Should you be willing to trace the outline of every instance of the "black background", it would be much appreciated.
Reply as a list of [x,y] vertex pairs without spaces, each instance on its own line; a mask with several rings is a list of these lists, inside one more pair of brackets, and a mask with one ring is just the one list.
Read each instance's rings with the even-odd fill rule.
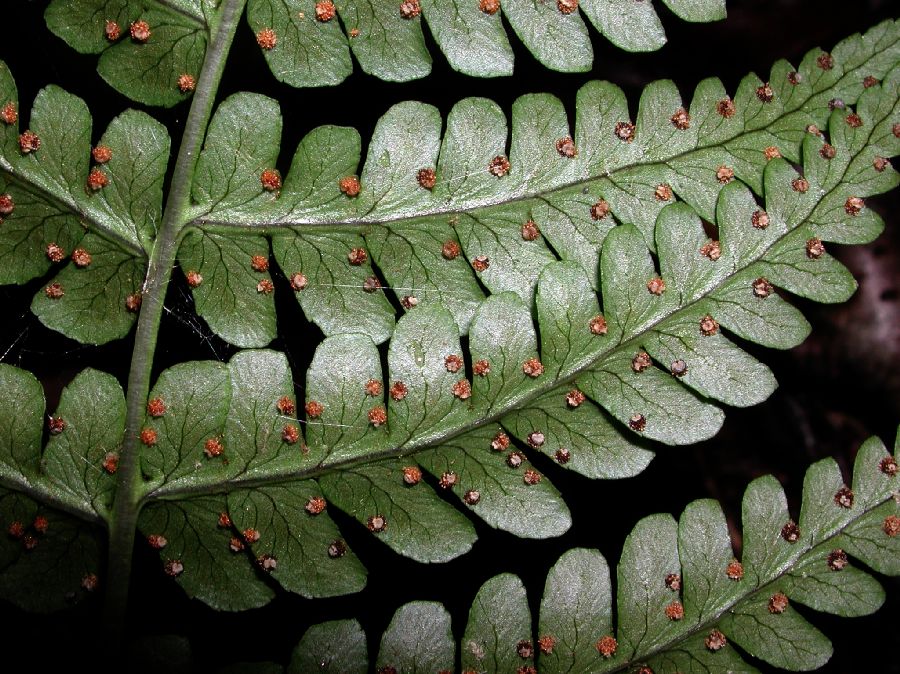
[[[211,671],[231,662],[267,660],[286,663],[295,644],[310,623],[355,616],[367,631],[373,660],[380,635],[398,606],[414,599],[440,600],[452,612],[456,637],[461,637],[469,605],[482,582],[501,572],[514,572],[524,580],[535,615],[547,571],[563,551],[578,546],[599,548],[613,565],[626,535],[641,517],[658,511],[677,515],[693,499],[709,497],[721,500],[739,547],[740,496],[750,479],[771,472],[784,484],[794,513],[798,513],[803,474],[811,461],[833,455],[848,474],[856,449],[865,438],[876,433],[892,447],[900,414],[900,352],[898,191],[867,203],[884,216],[888,229],[874,244],[861,248],[828,247],[854,272],[861,289],[846,305],[827,307],[795,301],[814,325],[812,337],[794,351],[778,352],[741,344],[774,370],[781,386],[765,404],[746,410],[729,410],[724,427],[715,439],[687,448],[660,448],[656,459],[640,477],[619,481],[590,481],[535,458],[535,462],[561,490],[572,510],[573,526],[561,539],[524,542],[475,522],[480,538],[470,553],[450,563],[431,566],[404,560],[373,540],[357,523],[335,516],[348,541],[370,570],[367,589],[355,596],[312,601],[281,594],[266,608],[234,614],[213,612],[185,595],[161,574],[157,557],[140,545],[136,555],[128,633],[143,636],[174,634],[190,639],[194,671]],[[357,71],[339,88],[297,91],[272,79],[246,23],[240,25],[218,97],[246,89],[279,99],[285,120],[281,166],[283,173],[298,141],[311,129],[324,123],[354,126],[368,139],[379,115],[396,102],[415,98],[436,105],[444,114],[464,95],[493,97],[508,113],[516,96],[545,90],[560,96],[573,119],[575,92],[588,79],[607,79],[624,88],[634,111],[642,87],[653,79],[673,78],[688,101],[697,81],[718,75],[732,93],[743,75],[754,70],[763,78],[778,57],[797,64],[808,49],[832,47],[840,38],[891,17],[897,6],[888,0],[825,3],[812,0],[730,0],[727,21],[693,26],[679,21],[659,2],[655,3],[670,41],[659,53],[630,55],[615,49],[591,28],[596,63],[590,76],[552,73],[536,63],[513,37],[517,70],[514,78],[479,80],[452,73],[427,35],[435,62],[432,77],[409,84],[385,84]],[[109,88],[94,72],[96,57],[77,55],[46,30],[41,17],[47,1],[3,2],[0,6],[0,55],[15,75],[24,112],[41,86],[54,82],[87,100],[93,114],[95,139],[117,113],[135,105]],[[22,288],[0,288],[0,303],[5,319],[0,327],[0,360],[31,369],[41,378],[52,410],[63,386],[87,365],[111,372],[125,384],[132,339],[101,347],[83,347],[43,327],[28,311],[31,296],[47,280],[40,279]],[[0,658],[40,670],[99,660],[98,649],[111,648],[90,604],[70,613],[45,617],[26,615],[0,602]],[[900,672],[896,651],[900,609],[900,581],[884,578],[889,600],[877,615],[855,620],[812,614],[812,621],[834,641],[835,653],[825,672]],[[156,371],[186,359],[227,359],[234,351],[192,316],[190,296],[182,282],[171,284],[157,355]],[[280,335],[272,346],[287,352],[296,372],[303,372],[321,335],[299,315],[295,304],[279,301]],[[177,149],[187,104],[171,110],[147,109],[168,126]],[[174,652],[163,666],[147,659],[122,669],[178,670]]]

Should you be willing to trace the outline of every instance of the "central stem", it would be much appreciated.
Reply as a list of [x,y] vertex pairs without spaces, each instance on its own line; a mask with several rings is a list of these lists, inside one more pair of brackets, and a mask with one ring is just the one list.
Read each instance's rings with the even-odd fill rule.
[[185,128],[163,217],[150,258],[147,274],[142,291],[142,306],[138,320],[132,359],[128,380],[125,434],[119,462],[115,502],[109,525],[109,551],[106,590],[105,616],[108,629],[119,634],[123,628],[128,595],[135,533],[144,490],[141,485],[139,436],[150,385],[151,372],[166,291],[175,260],[179,236],[189,212],[193,176],[228,53],[246,0],[224,0],[217,17],[210,25],[210,40]]

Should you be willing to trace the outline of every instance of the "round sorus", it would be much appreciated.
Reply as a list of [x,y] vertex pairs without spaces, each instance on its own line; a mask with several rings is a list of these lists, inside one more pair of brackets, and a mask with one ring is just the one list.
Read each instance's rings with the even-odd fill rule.
[[802,77],[800,73],[796,71],[790,71],[787,75],[787,79],[789,83],[793,86],[799,85],[802,81]]
[[727,119],[733,117],[736,112],[736,108],[734,102],[729,96],[717,102],[716,106],[716,110],[719,115]]
[[455,373],[459,371],[463,365],[463,361],[461,357],[455,354],[452,354],[445,357],[444,364],[447,371],[451,373]]
[[483,377],[489,375],[491,368],[489,361],[481,359],[473,363],[473,373],[477,376]]
[[680,601],[673,601],[665,607],[664,611],[666,616],[669,620],[676,621],[682,620],[684,616],[684,608]]
[[768,611],[772,614],[782,614],[787,608],[789,604],[789,599],[783,592],[777,592],[770,597],[768,604]]
[[523,475],[523,480],[526,485],[532,486],[537,484],[541,481],[542,477],[540,473],[532,469],[526,469]]
[[850,113],[845,119],[845,123],[852,128],[857,128],[861,127],[863,123],[861,119],[858,114],[854,113]]
[[403,481],[406,485],[413,486],[419,483],[422,477],[422,470],[417,466],[407,466],[402,469],[403,477]]
[[121,27],[117,22],[110,20],[106,20],[104,31],[106,39],[111,42],[117,41],[121,35]]
[[637,432],[641,432],[645,430],[646,426],[646,419],[642,414],[636,413],[629,418],[628,424],[631,429]]
[[308,278],[303,274],[299,272],[296,272],[290,275],[290,284],[293,290],[297,292],[304,290],[308,284]]
[[356,266],[359,266],[365,263],[368,258],[366,250],[360,247],[357,247],[350,250],[347,256],[349,264]]
[[770,222],[768,214],[764,211],[760,210],[755,210],[751,217],[751,223],[754,228],[762,230],[766,229],[769,226]]
[[381,381],[375,379],[371,379],[366,382],[365,387],[366,394],[370,396],[375,397],[381,395],[383,388]]
[[149,24],[143,20],[140,20],[130,23],[130,34],[133,41],[141,43],[146,43],[151,36],[151,30]]
[[548,655],[552,654],[554,648],[556,643],[556,638],[551,635],[543,635],[538,640],[538,645],[540,650],[542,654]]
[[322,0],[316,3],[315,8],[315,14],[316,20],[324,23],[333,19],[336,12],[334,3],[330,0]]
[[632,359],[631,364],[631,368],[635,373],[640,373],[648,369],[652,364],[651,358],[647,352],[642,350],[637,353]]
[[423,189],[432,190],[436,183],[436,171],[432,168],[422,168],[417,172],[416,177],[418,183]]
[[833,159],[836,155],[836,149],[832,145],[828,143],[824,143],[819,151],[819,155],[824,159],[829,160]]
[[891,166],[891,162],[886,157],[876,156],[873,161],[873,167],[876,171],[880,173],[884,171],[887,167]]
[[0,194],[0,216],[8,216],[12,214],[15,209],[15,202],[12,196],[7,193]]
[[395,401],[401,401],[408,395],[408,388],[403,381],[396,381],[391,385],[389,393],[391,398]]
[[889,477],[893,477],[897,475],[898,471],[898,464],[895,458],[891,456],[886,456],[879,463],[879,469],[881,472]]
[[104,459],[101,464],[103,469],[109,474],[113,474],[117,471],[119,458],[118,454],[114,452],[110,452],[105,455]]
[[227,512],[221,512],[218,518],[217,525],[221,528],[227,528],[231,527],[232,523],[230,516]]
[[781,529],[781,537],[789,543],[794,543],[798,541],[800,537],[800,530],[798,525],[793,520],[789,520]]
[[268,258],[266,256],[257,254],[252,256],[250,261],[251,267],[254,271],[259,272],[264,272],[268,270],[269,266]]
[[254,528],[246,528],[242,533],[242,537],[245,543],[251,544],[259,541],[261,536],[260,532]]
[[61,284],[57,282],[53,282],[45,288],[45,293],[48,298],[54,300],[62,298],[64,295],[64,290]]
[[404,0],[400,3],[400,7],[399,9],[401,18],[409,20],[418,17],[421,11],[419,0]]
[[151,547],[158,550],[164,548],[168,543],[167,539],[163,536],[159,534],[151,534],[147,536],[147,541],[150,546]]
[[719,324],[712,316],[707,314],[700,319],[699,325],[701,334],[705,336],[711,336],[716,334],[720,328]]
[[773,285],[764,277],[759,277],[752,282],[751,287],[754,295],[759,298],[764,299],[770,296],[774,291]]
[[528,220],[521,226],[521,236],[524,241],[534,241],[539,237],[540,233],[539,228],[533,220]]
[[588,325],[591,333],[598,336],[607,334],[608,330],[607,322],[603,316],[598,314],[590,320]]
[[286,444],[290,444],[292,445],[299,441],[300,437],[300,431],[297,425],[293,424],[285,424],[282,430],[282,439]]
[[705,243],[699,250],[700,254],[705,257],[714,262],[718,260],[721,256],[721,248],[719,240],[713,240]]
[[663,183],[656,186],[654,193],[655,198],[657,201],[664,202],[671,201],[673,197],[673,192],[671,186],[667,184]]
[[862,82],[864,88],[867,89],[877,85],[879,82],[879,80],[873,76],[869,75],[864,78]]
[[453,471],[446,471],[439,477],[438,485],[443,489],[450,489],[459,483],[459,477],[457,473]]
[[270,28],[264,28],[257,32],[256,37],[257,43],[259,47],[265,50],[270,50],[275,48],[277,44],[277,36],[274,30]]
[[442,245],[441,254],[447,260],[452,260],[458,257],[461,251],[458,243],[449,239]]
[[64,419],[58,416],[51,416],[48,420],[48,432],[52,435],[57,435],[63,432],[67,425]]
[[454,396],[462,400],[465,400],[471,397],[471,384],[468,379],[463,378],[452,385],[452,392]]
[[9,526],[7,530],[7,534],[12,538],[16,539],[20,539],[24,536],[25,532],[25,527],[22,522],[18,521],[13,521]]
[[32,525],[32,528],[39,534],[45,534],[49,527],[49,522],[46,517],[39,515],[34,518]]
[[782,156],[779,149],[775,146],[768,146],[763,150],[764,157],[767,161],[771,161],[772,159],[779,158]]
[[806,254],[809,259],[820,259],[825,253],[825,247],[821,239],[814,237],[806,241]]
[[585,402],[586,398],[585,394],[577,388],[571,390],[566,394],[565,399],[568,406],[572,408],[578,407]]
[[577,156],[577,149],[573,140],[569,135],[561,138],[557,139],[555,146],[559,155],[566,158],[573,158]]
[[140,440],[144,445],[148,446],[152,446],[157,444],[158,439],[158,435],[155,429],[149,428],[144,428],[140,434]]
[[679,130],[685,130],[689,129],[691,117],[685,108],[682,107],[677,109],[675,113],[670,118],[672,125]]
[[490,265],[490,261],[487,255],[477,255],[472,261],[472,267],[478,272],[483,272],[487,270]]
[[92,156],[95,162],[102,164],[109,162],[112,158],[112,150],[110,147],[103,145],[98,145],[92,149]]
[[168,576],[172,577],[176,577],[182,574],[184,570],[183,563],[179,560],[167,560],[164,565],[164,571]]
[[823,70],[829,70],[833,69],[834,65],[834,60],[830,53],[825,52],[821,52],[816,59],[816,63],[819,68]]
[[544,433],[540,431],[534,431],[529,433],[526,439],[529,445],[534,448],[539,448],[543,446],[546,439]]
[[349,197],[355,197],[359,194],[361,187],[358,177],[354,175],[349,175],[340,179],[338,184],[340,191]]
[[296,410],[296,406],[294,400],[289,396],[281,396],[276,403],[276,408],[281,415],[292,416]]
[[204,454],[209,458],[214,458],[221,455],[223,453],[224,449],[222,442],[219,438],[215,437],[206,439],[204,446]]
[[138,291],[127,295],[125,299],[125,304],[126,310],[132,313],[137,313],[141,307],[142,301],[142,293]]
[[571,459],[571,453],[569,449],[564,447],[561,447],[555,452],[554,457],[557,462],[561,465],[567,464]]
[[717,180],[720,184],[726,184],[732,181],[734,177],[734,170],[726,165],[722,165],[717,168],[716,172],[716,176]]
[[896,515],[890,515],[884,518],[882,527],[884,532],[887,536],[892,538],[900,534],[900,518]]
[[260,181],[263,188],[266,191],[274,192],[278,190],[282,187],[282,179],[279,171],[272,169],[265,169],[260,175]]
[[465,492],[463,499],[466,504],[470,506],[474,506],[479,502],[481,497],[479,491],[473,489]]
[[148,401],[147,406],[147,414],[152,417],[156,418],[161,417],[166,413],[167,409],[164,400],[160,397],[156,397]]
[[481,11],[489,15],[495,14],[500,8],[500,0],[480,0],[479,7]]
[[103,170],[97,166],[91,169],[88,177],[87,184],[88,188],[93,191],[98,191],[109,184],[109,178]]
[[36,537],[27,533],[22,539],[22,545],[25,550],[29,552],[35,549],[38,545],[38,541]]
[[81,586],[84,590],[88,592],[92,592],[96,590],[99,585],[99,580],[97,575],[92,573],[84,575],[81,581]]
[[735,559],[730,562],[726,567],[726,574],[728,578],[734,581],[741,581],[744,575],[744,570],[742,564]]
[[317,419],[322,416],[322,412],[325,412],[325,407],[319,401],[315,400],[310,400],[306,405],[306,416],[311,419]]
[[238,553],[244,549],[244,542],[240,538],[236,537],[232,537],[230,540],[229,545],[230,550],[234,553]]
[[330,558],[339,558],[344,556],[347,551],[347,545],[340,539],[336,539],[330,543],[327,549],[327,553]]
[[633,123],[624,121],[620,121],[615,124],[614,131],[615,136],[624,142],[633,142],[635,135],[635,127]]
[[664,581],[666,588],[674,592],[680,591],[682,583],[681,576],[676,573],[670,573],[665,577]]
[[327,506],[326,500],[320,496],[311,496],[308,500],[304,508],[307,513],[314,516],[319,514],[325,510]]
[[277,559],[273,555],[267,554],[262,554],[257,559],[257,563],[260,568],[267,573],[271,573],[277,569]]
[[519,657],[523,659],[529,659],[534,657],[534,646],[530,640],[520,640],[516,646],[516,652]]
[[41,145],[40,139],[34,132],[27,130],[20,135],[18,140],[20,151],[24,154],[28,154],[32,152],[35,152],[40,149]]
[[704,642],[707,649],[713,652],[717,651],[724,647],[727,643],[727,640],[724,634],[720,630],[713,629],[709,633]]
[[179,90],[182,94],[186,94],[195,90],[196,86],[196,79],[191,75],[186,73],[180,75],[177,80],[176,83]]
[[509,446],[510,440],[508,436],[504,431],[499,431],[492,440],[491,444],[491,448],[495,451],[501,452],[506,450]]
[[657,296],[662,295],[666,288],[666,285],[664,281],[661,277],[657,277],[652,279],[647,282],[647,288],[650,293]]
[[844,207],[846,213],[851,216],[855,216],[859,214],[865,205],[864,199],[856,196],[851,196],[846,201]]
[[387,422],[387,414],[383,406],[377,406],[371,409],[370,409],[367,416],[369,421],[373,427],[377,428],[383,425]]
[[756,95],[759,100],[764,103],[770,103],[774,98],[774,90],[768,82],[760,86],[756,90]]
[[615,653],[618,645],[616,639],[610,635],[604,636],[596,642],[595,647],[601,656],[605,658],[611,658]]
[[203,278],[201,274],[196,271],[192,270],[187,272],[186,277],[187,282],[190,287],[193,288],[199,287],[203,283]]
[[274,286],[271,280],[267,279],[263,279],[258,282],[257,287],[257,292],[261,294],[271,294],[274,290]]
[[544,371],[544,366],[538,358],[530,358],[523,363],[522,368],[523,373],[532,378],[536,378],[542,375]]
[[382,287],[381,283],[378,278],[374,276],[370,276],[365,279],[363,283],[362,288],[364,291],[370,294],[374,293]]
[[849,562],[846,552],[842,549],[838,548],[830,552],[827,557],[826,560],[829,567],[832,571],[839,571],[845,568]]
[[65,252],[59,245],[54,242],[50,242],[47,246],[45,251],[48,258],[52,263],[57,263],[61,261],[66,257]]
[[491,159],[488,165],[488,172],[497,177],[505,176],[510,170],[511,166],[507,157],[503,155],[499,155]]
[[375,533],[380,533],[386,530],[387,526],[386,518],[383,515],[378,514],[368,517],[367,526],[369,530]]
[[602,220],[608,215],[611,209],[609,204],[605,199],[601,199],[593,204],[590,209],[590,215],[593,220]]
[[17,122],[18,118],[18,113],[15,104],[11,102],[7,102],[0,111],[0,118],[6,125],[11,125]]
[[688,370],[687,364],[683,359],[678,359],[673,361],[670,367],[670,371],[673,376],[678,377],[682,377],[686,375]]
[[519,467],[523,464],[524,460],[524,456],[520,453],[515,451],[510,453],[507,457],[506,462],[509,467],[514,469]]
[[577,9],[579,4],[579,0],[557,0],[557,7],[559,11],[563,14],[570,14],[574,13]]

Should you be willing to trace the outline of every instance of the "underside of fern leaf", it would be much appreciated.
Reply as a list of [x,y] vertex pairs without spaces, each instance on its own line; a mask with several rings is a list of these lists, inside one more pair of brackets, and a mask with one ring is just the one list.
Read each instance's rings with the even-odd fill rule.
[[[552,70],[581,73],[592,68],[593,54],[588,29],[582,15],[605,37],[622,49],[633,52],[656,51],[666,43],[665,32],[651,0],[562,0],[555,2],[529,0],[389,0],[247,0],[247,19],[276,79],[298,88],[340,84],[353,70],[351,53],[366,73],[387,81],[408,81],[428,76],[433,61],[425,43],[425,25],[454,71],[486,78],[513,74],[514,54],[501,15],[534,58]],[[110,85],[134,100],[154,105],[172,106],[190,96],[194,88],[183,76],[197,78],[215,21],[217,4],[214,0],[53,0],[45,14],[49,28],[80,53],[101,54],[97,70]],[[685,21],[704,22],[725,19],[725,0],[663,0],[668,9]]]
[[[43,392],[31,373],[0,366],[4,400],[24,400],[27,414],[3,413],[0,478],[24,538],[40,502],[88,522],[70,526],[66,540],[84,552],[75,570],[58,576],[60,598],[96,583],[96,537],[120,496],[143,508],[137,525],[185,592],[216,607],[236,610],[262,605],[274,595],[273,584],[308,597],[357,592],[366,573],[328,512],[342,510],[403,556],[430,563],[453,559],[469,550],[477,536],[469,515],[524,538],[557,537],[571,525],[567,506],[550,480],[528,460],[536,452],[589,477],[622,478],[641,472],[653,457],[649,440],[679,446],[714,436],[724,419],[719,403],[744,407],[764,400],[776,386],[771,372],[724,334],[779,349],[794,346],[807,335],[808,323],[774,288],[821,302],[844,301],[856,287],[848,271],[825,251],[823,242],[864,243],[876,237],[883,225],[864,199],[895,187],[899,177],[888,160],[900,150],[898,23],[886,22],[825,52],[812,51],[797,68],[779,61],[766,82],[749,75],[731,98],[717,80],[702,81],[688,107],[670,81],[650,84],[633,120],[622,92],[608,83],[591,82],[579,92],[573,132],[559,100],[545,94],[522,97],[513,107],[509,151],[506,118],[486,99],[464,99],[442,120],[435,109],[415,102],[395,106],[380,120],[360,170],[361,141],[354,129],[322,126],[303,139],[284,178],[276,170],[282,121],[276,102],[243,92],[223,101],[209,126],[185,207],[171,231],[159,227],[169,137],[150,117],[130,110],[113,121],[90,160],[90,118],[82,101],[52,86],[38,95],[28,121],[13,119],[0,125],[5,221],[0,229],[0,273],[8,284],[49,276],[32,309],[46,325],[84,343],[103,343],[127,335],[140,305],[144,272],[163,248],[174,248],[201,317],[224,339],[242,349],[227,362],[186,362],[164,371],[149,394],[142,428],[124,433],[124,395],[110,375],[87,369],[70,384],[50,421],[50,439],[42,449]],[[276,335],[275,292],[295,296],[301,311],[326,334],[306,371],[292,371],[284,354],[266,348]],[[140,479],[116,492],[116,464],[131,445],[140,451]],[[5,67],[0,71],[0,103],[19,114],[15,86]],[[35,596],[21,583],[13,598],[32,606]],[[6,541],[14,565],[22,554],[19,542]],[[85,405],[92,391],[102,391],[105,405]]]
[[[677,522],[670,514],[650,515],[639,522],[625,542],[612,585],[609,565],[599,551],[581,548],[567,551],[548,573],[538,613],[533,620],[525,588],[518,577],[505,573],[487,581],[473,600],[461,641],[455,642],[449,613],[437,602],[414,602],[400,607],[381,638],[376,657],[371,659],[378,672],[422,671],[511,672],[536,664],[538,672],[640,672],[644,674],[674,674],[678,672],[756,672],[746,660],[758,660],[792,672],[817,669],[830,659],[831,642],[793,607],[797,605],[843,617],[857,617],[878,611],[885,594],[877,580],[850,560],[858,560],[872,570],[889,575],[900,575],[900,507],[897,470],[900,435],[892,457],[878,439],[870,439],[858,450],[851,487],[847,486],[836,462],[829,458],[812,465],[806,475],[799,519],[793,520],[781,485],[770,475],[751,482],[743,499],[743,548],[740,560],[735,556],[725,517],[716,500],[690,502]],[[356,620],[340,620],[313,626],[297,644],[287,671],[299,673],[333,667],[349,673],[370,671],[365,634]]]

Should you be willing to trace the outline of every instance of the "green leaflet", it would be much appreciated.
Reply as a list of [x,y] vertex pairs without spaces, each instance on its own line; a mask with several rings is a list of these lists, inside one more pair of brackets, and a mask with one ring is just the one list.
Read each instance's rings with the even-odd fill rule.
[[[718,503],[704,499],[690,503],[677,522],[668,514],[652,515],[639,521],[625,543],[618,566],[615,599],[606,560],[595,550],[575,549],[566,552],[550,570],[543,590],[537,631],[533,633],[524,589],[519,578],[506,573],[488,580],[474,598],[458,655],[464,668],[479,671],[509,671],[512,666],[528,665],[534,653],[539,672],[629,672],[644,664],[656,672],[758,671],[744,659],[759,660],[794,672],[816,669],[831,656],[831,642],[793,608],[793,602],[838,615],[864,615],[878,610],[884,595],[876,578],[852,565],[846,553],[875,568],[897,557],[899,537],[889,531],[885,518],[900,513],[895,494],[897,476],[882,467],[891,459],[883,444],[873,437],[860,448],[853,471],[853,491],[848,502],[836,463],[828,458],[809,467],[804,484],[799,538],[791,542],[782,534],[784,493],[773,477],[759,478],[748,487],[743,503],[744,553],[741,563],[735,558],[724,516]],[[420,670],[424,661],[433,667],[444,652],[452,662],[453,640],[446,636],[441,605],[420,602],[401,606],[384,636],[376,665]],[[331,623],[311,627],[298,646],[293,657],[339,658],[340,648],[332,639],[313,647],[313,636],[351,630],[351,624]],[[847,531],[866,531],[866,542],[856,554],[848,545]],[[396,648],[402,626],[407,629],[401,657]],[[899,572],[895,564],[886,571],[894,576]],[[900,454],[900,433],[893,456]],[[612,602],[617,603],[614,623]]]

